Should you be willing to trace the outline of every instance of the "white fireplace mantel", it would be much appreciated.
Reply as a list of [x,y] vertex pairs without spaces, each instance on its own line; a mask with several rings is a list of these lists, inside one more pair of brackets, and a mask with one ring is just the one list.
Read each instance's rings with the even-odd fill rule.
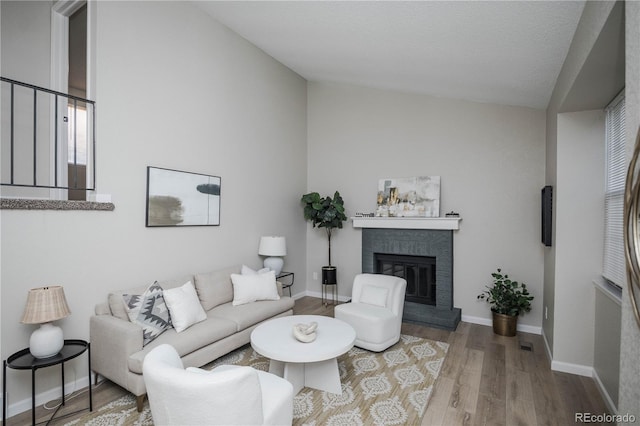
[[435,218],[413,217],[351,217],[354,228],[374,228],[397,229],[420,229],[443,230],[459,230],[459,223],[462,219],[459,217],[441,217]]

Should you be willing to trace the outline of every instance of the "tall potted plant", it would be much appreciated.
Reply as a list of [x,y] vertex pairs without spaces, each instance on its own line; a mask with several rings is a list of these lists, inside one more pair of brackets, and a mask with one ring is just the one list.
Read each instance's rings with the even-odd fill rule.
[[322,266],[322,282],[325,284],[336,284],[336,268],[331,265],[331,242],[332,232],[334,229],[343,227],[343,223],[347,218],[345,214],[344,201],[337,190],[332,198],[331,196],[321,197],[318,192],[313,192],[303,195],[301,199],[303,206],[304,218],[312,223],[313,227],[324,228],[326,232],[328,240],[328,266]]
[[490,304],[493,317],[493,329],[494,333],[505,336],[515,336],[517,329],[517,319],[520,314],[531,310],[531,301],[533,298],[528,291],[525,284],[510,279],[507,274],[502,274],[501,269],[497,268],[497,272],[492,273],[493,281],[492,285],[488,285],[486,290],[476,297],[479,299],[485,300]]

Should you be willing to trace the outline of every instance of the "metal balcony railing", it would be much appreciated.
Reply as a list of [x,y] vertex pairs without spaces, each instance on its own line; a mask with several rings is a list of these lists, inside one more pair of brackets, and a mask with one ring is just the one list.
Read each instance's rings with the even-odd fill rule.
[[6,78],[0,77],[2,94],[1,99],[1,124],[0,185],[5,186],[58,189],[65,190],[95,190],[96,163],[95,110],[95,102],[90,100]]

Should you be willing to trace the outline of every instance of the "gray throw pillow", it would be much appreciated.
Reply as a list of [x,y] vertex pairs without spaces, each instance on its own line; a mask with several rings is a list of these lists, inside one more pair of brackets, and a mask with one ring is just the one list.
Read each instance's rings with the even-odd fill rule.
[[142,295],[133,295],[125,294],[122,296],[127,312],[130,321],[141,326],[143,330],[143,346],[145,346],[156,338],[167,329],[172,327],[169,311],[165,302],[163,295],[163,289],[157,282],[153,282]]

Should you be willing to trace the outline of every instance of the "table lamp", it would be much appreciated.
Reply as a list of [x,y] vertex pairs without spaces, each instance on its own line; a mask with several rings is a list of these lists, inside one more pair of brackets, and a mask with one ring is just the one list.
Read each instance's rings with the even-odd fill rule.
[[264,261],[264,267],[273,270],[277,276],[282,270],[284,262],[282,257],[286,255],[286,242],[285,237],[279,236],[264,236],[260,238],[259,251],[259,255],[268,256]]
[[40,324],[40,327],[31,334],[29,348],[32,355],[36,358],[47,358],[58,354],[64,345],[63,333],[60,327],[54,326],[51,322],[64,318],[70,314],[70,312],[62,286],[48,286],[29,290],[27,302],[21,322],[25,324]]

